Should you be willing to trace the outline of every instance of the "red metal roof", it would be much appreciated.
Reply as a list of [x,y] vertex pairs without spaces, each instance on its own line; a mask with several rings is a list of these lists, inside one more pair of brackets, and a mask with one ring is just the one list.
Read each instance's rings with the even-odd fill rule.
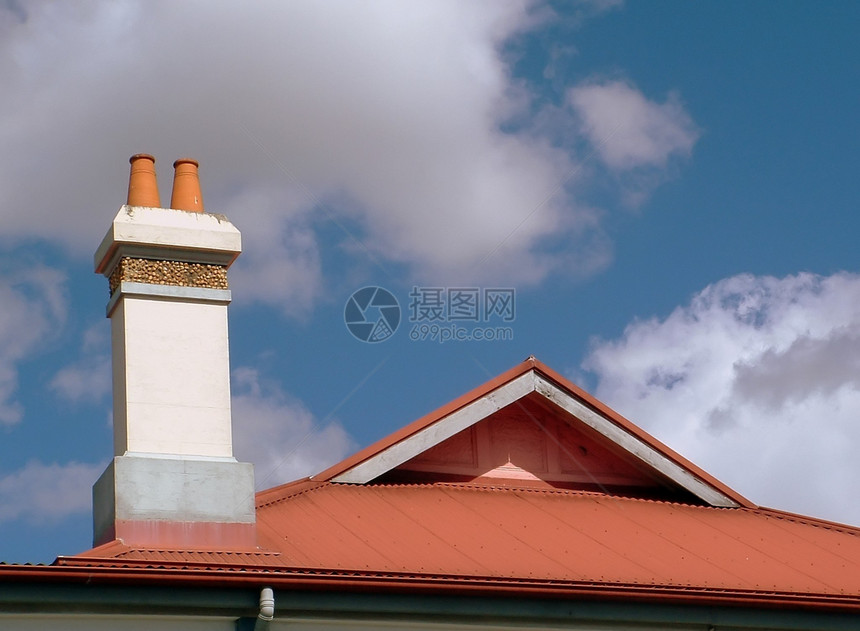
[[259,554],[198,550],[139,550],[115,542],[77,557],[61,558],[58,565],[71,569],[167,574],[173,580],[212,580],[216,574],[229,581],[264,576],[273,584],[335,584],[342,588],[358,585],[395,588],[501,591],[555,595],[634,598],[657,601],[756,603],[860,609],[860,529],[762,508],[721,508],[629,498],[575,490],[498,487],[443,483],[423,485],[350,485],[306,480],[282,487],[258,507]]
[[277,563],[291,567],[454,576],[471,576],[548,581],[554,583],[577,582],[725,590],[845,595],[860,596],[860,530],[763,509],[733,509],[677,504],[578,491],[475,486],[463,484],[349,486],[329,483],[312,483],[285,488],[282,497],[259,507],[258,524],[261,546],[281,553]]
[[[530,360],[312,479],[302,480],[257,494],[258,551],[133,549],[118,541],[56,563],[67,571],[95,571],[142,577],[155,572],[181,581],[242,581],[262,574],[274,585],[388,589],[502,592],[686,602],[780,604],[860,610],[860,529],[755,506],[535,360]],[[335,478],[501,387],[529,371],[536,371],[689,472],[734,500],[733,508],[715,507],[693,494],[669,495],[674,501],[655,500],[652,490],[643,485],[592,490],[565,483],[531,484],[515,479],[488,480],[484,475],[460,482],[427,469],[433,458],[421,458],[420,481],[392,484],[389,473],[366,483],[338,483]],[[628,452],[618,449],[595,460],[603,468]],[[478,422],[494,423],[503,409]],[[510,431],[509,416],[499,431]],[[453,446],[462,451],[463,440]]]

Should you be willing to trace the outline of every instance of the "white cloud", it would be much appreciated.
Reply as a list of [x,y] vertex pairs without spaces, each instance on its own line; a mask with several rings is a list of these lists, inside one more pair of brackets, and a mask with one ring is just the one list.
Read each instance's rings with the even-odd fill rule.
[[233,389],[234,449],[237,459],[254,463],[257,489],[262,489],[317,473],[342,459],[356,448],[356,444],[339,423],[333,422],[321,427],[301,402],[287,395],[277,385],[262,379],[255,369],[244,367],[233,370]]
[[71,402],[91,401],[100,402],[111,390],[111,361],[109,356],[104,355],[87,357],[65,367],[58,372],[49,384],[52,390]]
[[104,468],[104,464],[89,464],[73,462],[66,464],[45,464],[38,461],[30,461],[20,470],[0,477],[0,522],[18,520],[24,520],[30,523],[42,524],[48,522],[56,522],[71,515],[89,512],[91,508],[91,488]]
[[[157,155],[163,205],[169,203],[171,160],[186,154],[199,158],[206,210],[227,214],[245,234],[245,252],[233,278],[236,291],[301,314],[322,294],[319,228],[339,237],[354,257],[404,264],[418,278],[438,281],[503,279],[507,282],[537,282],[559,267],[586,274],[604,265],[610,252],[592,211],[579,205],[567,179],[579,167],[573,154],[530,127],[501,131],[509,119],[525,120],[533,96],[512,76],[503,53],[505,42],[550,18],[532,2],[436,0],[410,3],[382,0],[373,3],[263,2],[242,5],[231,2],[27,3],[24,23],[14,16],[0,22],[0,137],[0,216],[6,236],[47,238],[88,254],[125,196],[129,155],[143,150]],[[579,95],[587,101],[597,98],[623,117],[626,149],[613,142],[605,154],[620,162],[653,161],[691,141],[671,118],[684,112],[673,102],[655,106],[630,89],[588,85]],[[563,241],[577,254],[564,261],[554,246]]]
[[[282,306],[288,314],[305,315],[318,299],[323,282],[319,249],[316,237],[306,215],[297,211],[286,212],[276,204],[280,194],[274,191],[246,191],[233,197],[225,211],[230,217],[239,216],[244,218],[240,225],[245,251],[230,271],[230,282],[236,294],[235,299],[238,304],[247,304],[254,300]],[[292,202],[287,204],[287,208],[298,208],[302,202],[294,197]],[[282,203],[287,196],[280,193]]]
[[44,345],[45,341],[52,338],[65,321],[66,300],[64,275],[56,270],[33,264],[29,269],[17,269],[4,273],[0,270],[0,425],[9,425],[17,423],[23,418],[24,409],[15,397],[18,387],[18,364]]
[[86,330],[82,337],[81,358],[59,370],[49,384],[51,389],[66,400],[75,403],[85,401],[100,402],[111,392],[111,358],[108,352],[110,347],[109,328],[105,322],[100,322]]
[[860,276],[842,273],[824,277],[805,273],[780,279],[742,275],[717,282],[694,296],[689,305],[677,308],[666,318],[632,322],[617,341],[597,341],[583,365],[600,380],[594,394],[757,503],[860,525],[860,509],[854,500],[860,484],[860,346]]
[[685,110],[676,94],[670,94],[665,102],[661,104],[647,99],[641,92],[625,81],[610,81],[601,83],[587,83],[570,89],[567,95],[568,104],[576,111],[582,122],[582,130],[603,162],[611,168],[621,171],[642,167],[663,167],[673,155],[685,156],[690,153],[699,133],[690,116]]

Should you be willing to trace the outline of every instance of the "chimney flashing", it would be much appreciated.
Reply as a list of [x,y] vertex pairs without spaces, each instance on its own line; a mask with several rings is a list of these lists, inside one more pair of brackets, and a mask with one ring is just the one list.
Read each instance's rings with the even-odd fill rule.
[[[93,506],[94,545],[99,545],[117,537],[129,545],[179,545],[187,547],[209,547],[215,543],[230,548],[253,548],[256,544],[253,465],[229,459],[174,457],[169,455],[128,453],[114,458],[93,488]],[[221,538],[229,532],[229,540]]]

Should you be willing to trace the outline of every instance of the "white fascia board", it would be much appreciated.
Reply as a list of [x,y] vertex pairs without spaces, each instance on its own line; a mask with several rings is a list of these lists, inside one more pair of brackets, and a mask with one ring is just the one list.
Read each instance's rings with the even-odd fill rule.
[[361,463],[332,479],[333,482],[345,483],[364,484],[389,471],[467,428],[534,391],[535,387],[535,375],[533,371],[529,372],[496,389],[403,440],[391,446],[369,459]]
[[109,274],[119,256],[131,256],[143,258],[157,258],[227,265],[231,264],[241,252],[241,233],[224,215],[160,208],[126,206],[121,207],[95,254],[94,259],[96,272]]
[[535,390],[542,395],[650,467],[676,483],[712,506],[719,507],[738,507],[737,503],[723,493],[700,479],[637,437],[614,423],[601,414],[588,407],[539,375],[535,375]]

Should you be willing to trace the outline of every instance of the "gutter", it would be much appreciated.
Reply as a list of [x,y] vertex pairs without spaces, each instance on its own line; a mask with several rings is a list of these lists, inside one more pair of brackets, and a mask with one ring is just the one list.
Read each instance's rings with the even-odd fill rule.
[[[341,572],[316,573],[295,571],[247,569],[240,573],[229,570],[190,567],[186,564],[180,567],[151,567],[135,568],[130,564],[121,567],[25,566],[0,566],[0,582],[55,584],[85,584],[89,586],[171,586],[244,589],[263,583],[274,589],[301,592],[337,592],[441,596],[510,597],[521,599],[567,599],[605,601],[628,601],[649,604],[684,605],[711,605],[789,609],[822,612],[845,612],[860,613],[860,594],[817,594],[678,586],[663,587],[648,585],[520,580],[491,577],[470,577],[394,574],[365,574]],[[0,606],[3,599],[0,589]]]

